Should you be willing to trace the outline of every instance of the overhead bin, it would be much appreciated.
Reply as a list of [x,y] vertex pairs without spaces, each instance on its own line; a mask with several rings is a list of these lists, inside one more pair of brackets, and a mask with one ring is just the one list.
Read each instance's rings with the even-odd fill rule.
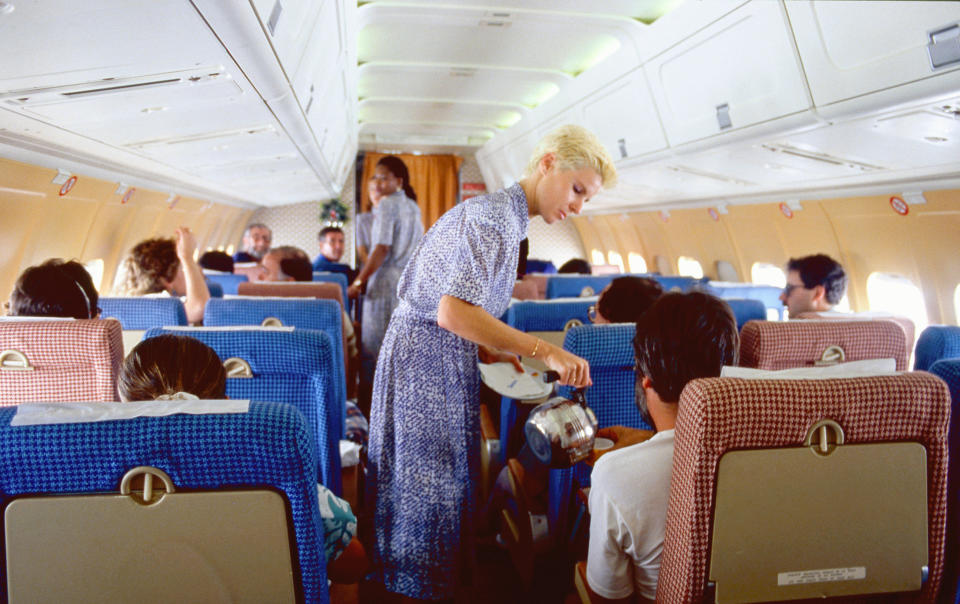
[[585,100],[582,105],[582,109],[585,125],[595,133],[615,160],[637,157],[667,148],[667,143],[654,102],[648,87],[643,70],[639,69],[613,82]]
[[754,2],[739,7],[647,62],[644,68],[653,88],[653,95],[671,147],[805,112],[812,105],[781,2]]
[[812,1],[785,3],[814,103],[821,115],[830,116],[862,112],[889,107],[903,102],[930,99],[960,90],[960,2],[843,2]]

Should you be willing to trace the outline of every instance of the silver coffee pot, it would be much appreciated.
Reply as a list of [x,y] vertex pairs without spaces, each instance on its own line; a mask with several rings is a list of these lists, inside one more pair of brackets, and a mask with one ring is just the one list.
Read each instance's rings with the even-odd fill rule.
[[[528,444],[538,459],[553,468],[567,468],[587,458],[593,449],[598,426],[594,412],[586,404],[585,389],[577,389],[573,395],[573,400],[560,397],[554,397],[533,409],[525,425],[525,433]],[[549,375],[544,380],[551,381]]]

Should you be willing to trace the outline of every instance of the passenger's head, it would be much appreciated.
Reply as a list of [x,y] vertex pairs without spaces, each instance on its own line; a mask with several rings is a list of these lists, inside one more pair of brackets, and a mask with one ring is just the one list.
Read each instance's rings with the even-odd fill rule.
[[579,214],[584,204],[603,188],[612,188],[616,183],[617,177],[613,159],[596,136],[585,128],[575,125],[564,125],[547,134],[537,145],[526,168],[525,179],[533,183],[535,192],[533,199],[527,199],[532,211],[543,218],[548,224],[561,220],[572,214]]
[[585,274],[589,275],[592,272],[590,264],[584,259],[578,259],[571,259],[564,263],[558,270],[558,274]]
[[8,314],[12,316],[31,316],[70,317],[78,319],[96,318],[99,314],[98,304],[99,300],[98,293],[88,272],[79,262],[50,259],[39,265],[28,268],[19,277],[10,296]]
[[343,230],[339,227],[329,226],[321,229],[318,235],[320,246],[320,252],[323,257],[332,262],[338,262],[341,258],[344,252],[345,240]]
[[124,260],[121,269],[121,279],[116,289],[118,295],[136,296],[165,291],[174,291],[178,293],[185,293],[185,284],[174,240],[169,238],[152,238],[143,241],[134,246]]
[[153,400],[181,393],[189,393],[201,399],[224,399],[226,374],[223,364],[211,347],[196,339],[179,335],[162,335],[142,341],[133,348],[122,364],[118,378],[118,391],[123,402]]
[[294,246],[279,246],[270,250],[263,258],[262,265],[265,270],[258,276],[258,280],[269,281],[312,281],[312,266],[306,253],[302,250]]
[[787,265],[787,284],[780,298],[788,310],[790,316],[794,317],[801,313],[827,311],[833,308],[845,295],[847,284],[847,277],[842,266],[827,255],[819,254],[798,258],[791,258]]
[[663,290],[661,286],[657,281],[643,277],[626,276],[615,279],[601,291],[592,319],[594,323],[635,323],[643,313],[647,311],[662,294]]
[[677,403],[683,389],[689,381],[698,378],[719,376],[723,366],[736,364],[738,356],[739,338],[735,319],[730,307],[723,301],[704,292],[668,293],[658,298],[649,310],[637,320],[634,343],[638,376],[638,395],[641,391],[640,381],[643,376],[650,379],[652,388],[663,402]]
[[221,251],[209,251],[201,255],[198,262],[200,266],[204,269],[212,270],[229,273],[233,273],[234,267],[234,259],[228,254]]
[[368,194],[372,207],[374,208],[378,207],[380,201],[382,196],[378,189],[376,176],[374,175],[369,179],[367,184],[368,188]]
[[373,177],[376,188],[381,197],[393,194],[398,190],[403,190],[406,196],[412,200],[416,201],[417,197],[410,183],[410,178],[408,168],[400,158],[391,155],[382,157],[376,164]]
[[243,251],[256,258],[260,259],[267,253],[270,248],[272,240],[272,232],[266,225],[259,223],[255,223],[248,226],[244,233],[242,243],[243,247]]

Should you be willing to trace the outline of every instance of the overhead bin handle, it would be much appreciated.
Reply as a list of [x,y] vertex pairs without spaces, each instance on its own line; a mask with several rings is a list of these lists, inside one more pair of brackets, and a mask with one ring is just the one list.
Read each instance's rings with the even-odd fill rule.
[[717,118],[720,131],[721,130],[732,128],[732,122],[729,113],[729,103],[725,103],[720,105],[716,106]]
[[952,25],[932,31],[928,32],[930,41],[927,46],[928,53],[933,70],[960,62],[960,24],[952,24]]

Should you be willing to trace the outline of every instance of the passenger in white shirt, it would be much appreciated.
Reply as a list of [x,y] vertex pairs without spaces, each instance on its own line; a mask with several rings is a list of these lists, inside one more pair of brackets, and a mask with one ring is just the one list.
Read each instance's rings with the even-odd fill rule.
[[687,383],[694,378],[719,376],[722,366],[736,364],[738,340],[735,318],[725,302],[706,293],[666,293],[638,320],[634,343],[637,365],[637,406],[658,432],[647,441],[625,446],[631,439],[628,429],[605,430],[601,435],[614,438],[619,446],[599,458],[592,473],[589,500],[591,519],[586,579],[595,601],[654,601],[663,545],[673,455],[674,431],[680,394]]

